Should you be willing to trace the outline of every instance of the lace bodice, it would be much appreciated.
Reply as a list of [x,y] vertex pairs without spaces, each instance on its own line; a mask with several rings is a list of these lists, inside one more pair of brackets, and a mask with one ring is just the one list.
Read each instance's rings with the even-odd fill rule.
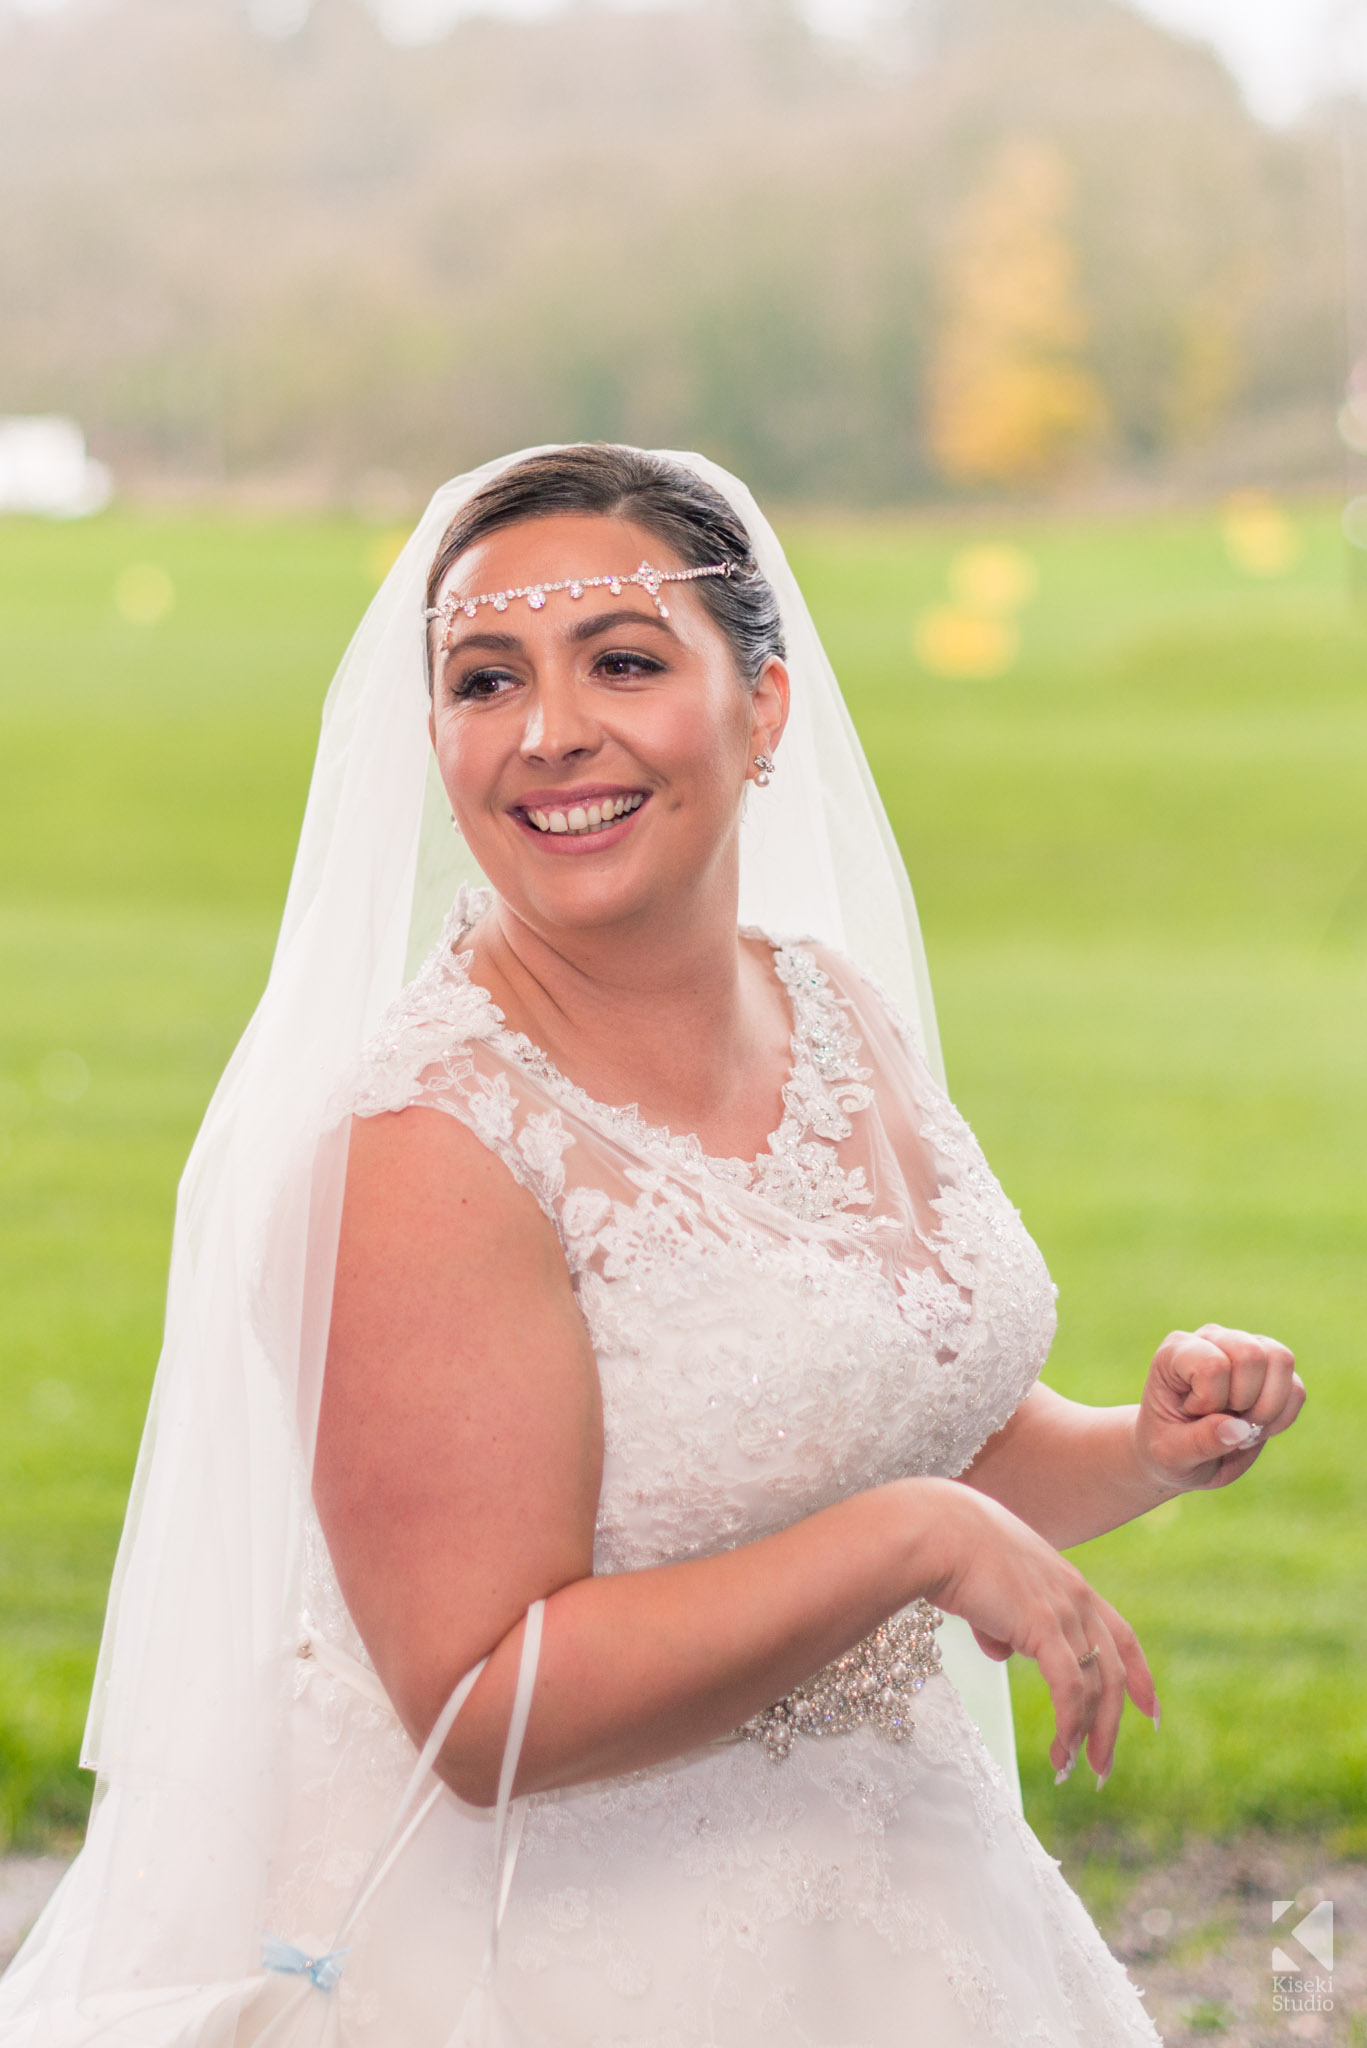
[[[634,1108],[599,1103],[508,1027],[460,945],[486,901],[460,898],[436,950],[384,1019],[341,1103],[359,1116],[423,1106],[460,1119],[532,1194],[556,1228],[601,1376],[606,1446],[594,1554],[600,1573],[650,1567],[757,1538],[849,1494],[904,1474],[958,1474],[1034,1384],[1054,1333],[1054,1292],[1037,1249],[887,998],[841,958],[809,942],[768,942],[793,1015],[781,1122],[755,1161],[708,1158],[695,1138],[650,1126]],[[829,1739],[811,1739],[797,1707],[759,1740],[721,1739],[649,1768],[528,1797],[498,1980],[519,2040],[535,2048],[897,2048],[912,2012],[918,2037],[958,2048],[1158,2048],[1136,1995],[1019,1813],[952,1684],[941,1672],[885,1713],[848,1713],[837,1699]],[[271,1924],[320,1954],[411,1770],[412,1750],[362,1656],[317,1530],[305,1582],[313,1623],[296,1668],[299,1811],[270,1904]],[[449,1799],[437,1807],[362,1923],[338,1995],[348,2041],[466,2042],[442,1984],[474,1980],[496,1889],[488,1820]],[[918,1686],[916,1602],[883,1631]],[[861,1695],[868,1643],[846,1658]]]
[[928,1072],[890,1002],[845,961],[808,943],[768,941],[792,1010],[791,1061],[781,1123],[756,1161],[708,1158],[697,1140],[647,1124],[636,1109],[598,1103],[507,1024],[487,992],[472,980],[460,941],[487,906],[487,892],[461,892],[436,949],[380,1025],[349,1100],[357,1115],[425,1106],[457,1117],[503,1160],[556,1226],[598,1363],[604,1408],[605,1456],[595,1550],[600,1572],[638,1568],[714,1551],[765,1534],[854,1492],[905,1474],[957,1474],[1030,1390],[1054,1334],[1054,1291],[1038,1252],[962,1120]]

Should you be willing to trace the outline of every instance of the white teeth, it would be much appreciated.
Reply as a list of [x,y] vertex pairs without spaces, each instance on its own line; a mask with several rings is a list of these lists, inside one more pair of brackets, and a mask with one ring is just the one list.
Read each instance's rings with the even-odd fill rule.
[[554,834],[580,834],[598,830],[624,815],[637,811],[645,800],[643,795],[636,794],[625,798],[608,799],[585,806],[573,806],[567,811],[530,809],[524,814],[537,830]]

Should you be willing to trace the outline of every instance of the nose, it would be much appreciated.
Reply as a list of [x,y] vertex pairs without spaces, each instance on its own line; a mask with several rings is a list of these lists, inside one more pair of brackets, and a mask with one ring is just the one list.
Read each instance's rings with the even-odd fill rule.
[[573,676],[542,675],[530,696],[520,750],[527,763],[542,766],[582,760],[595,752],[602,739],[589,697]]

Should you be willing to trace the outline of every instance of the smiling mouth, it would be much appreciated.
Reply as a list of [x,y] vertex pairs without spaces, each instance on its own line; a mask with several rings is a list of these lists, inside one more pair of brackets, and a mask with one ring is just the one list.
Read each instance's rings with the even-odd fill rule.
[[527,807],[521,808],[521,815],[528,824],[542,834],[585,836],[603,830],[639,809],[646,800],[645,794],[637,793],[617,798],[605,798],[583,805],[542,809]]

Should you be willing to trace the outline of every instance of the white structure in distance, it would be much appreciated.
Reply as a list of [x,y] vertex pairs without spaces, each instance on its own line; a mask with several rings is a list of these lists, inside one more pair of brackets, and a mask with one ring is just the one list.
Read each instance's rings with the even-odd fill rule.
[[89,457],[84,434],[77,422],[60,415],[0,416],[0,513],[33,514],[56,518],[80,518],[99,512],[109,503],[114,486],[109,467]]

